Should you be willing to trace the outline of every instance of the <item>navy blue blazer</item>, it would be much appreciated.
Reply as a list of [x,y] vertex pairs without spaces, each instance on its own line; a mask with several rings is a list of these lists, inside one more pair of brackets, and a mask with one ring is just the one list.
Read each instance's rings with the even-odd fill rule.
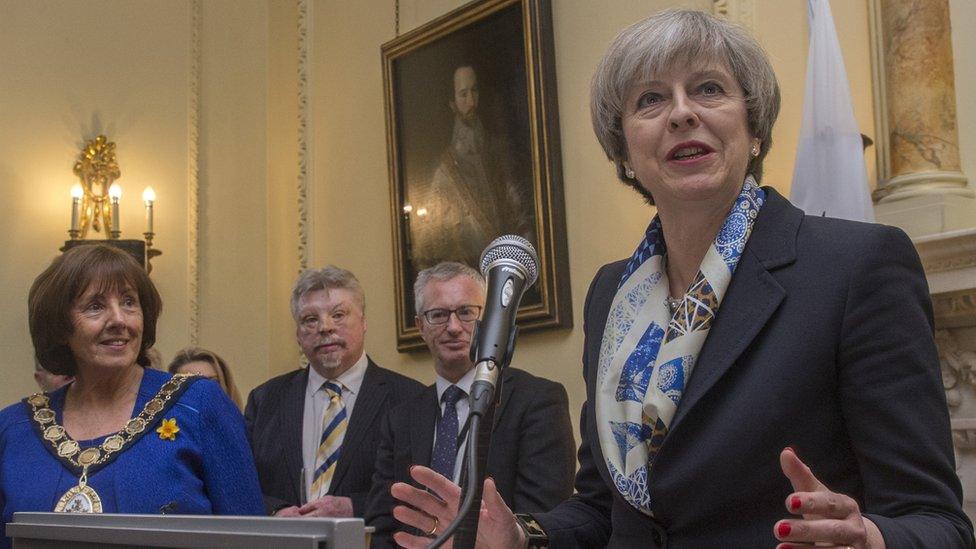
[[774,547],[773,523],[788,516],[784,500],[793,489],[779,467],[779,453],[791,445],[825,485],[857,500],[863,513],[878,525],[889,549],[909,547],[973,547],[973,527],[961,508],[961,485],[955,472],[949,421],[933,334],[932,310],[925,277],[912,243],[902,231],[891,227],[804,215],[773,189],[766,187],[767,197],[653,468],[649,480],[655,518],[646,517],[627,504],[613,487],[598,441],[593,402],[599,351],[609,309],[626,261],[604,265],[592,282],[585,305],[583,369],[588,399],[582,414],[577,494],[549,513],[536,515],[549,534],[552,547]]
[[[302,443],[302,430],[305,394],[308,376],[308,369],[300,369],[275,377],[254,389],[249,395],[245,411],[245,421],[265,502],[269,512],[290,505],[298,505],[301,497]],[[418,381],[378,366],[370,358],[347,429],[328,494],[352,498],[354,516],[362,517],[373,473],[381,422],[390,408],[418,393],[424,387]]]

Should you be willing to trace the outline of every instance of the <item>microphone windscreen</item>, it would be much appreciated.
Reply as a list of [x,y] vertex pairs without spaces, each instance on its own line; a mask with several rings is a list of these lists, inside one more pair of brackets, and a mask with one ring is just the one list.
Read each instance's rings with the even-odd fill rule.
[[480,262],[480,268],[483,275],[487,278],[491,266],[500,260],[507,260],[521,265],[527,274],[527,286],[534,284],[538,276],[538,258],[536,250],[528,240],[518,235],[503,235],[492,241],[483,251]]

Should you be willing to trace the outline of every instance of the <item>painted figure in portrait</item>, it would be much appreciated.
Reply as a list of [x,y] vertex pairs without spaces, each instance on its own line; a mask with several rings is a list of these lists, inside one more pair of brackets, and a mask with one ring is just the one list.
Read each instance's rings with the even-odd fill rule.
[[503,234],[518,234],[535,243],[534,219],[532,208],[531,183],[517,184],[513,167],[514,150],[505,132],[486,125],[479,108],[480,90],[477,70],[473,65],[465,63],[455,67],[446,88],[450,95],[446,104],[453,116],[449,142],[434,163],[428,185],[415,188],[410,201],[416,214],[411,221],[412,258],[415,268],[422,269],[444,260],[455,260],[477,268],[481,252],[490,241]]

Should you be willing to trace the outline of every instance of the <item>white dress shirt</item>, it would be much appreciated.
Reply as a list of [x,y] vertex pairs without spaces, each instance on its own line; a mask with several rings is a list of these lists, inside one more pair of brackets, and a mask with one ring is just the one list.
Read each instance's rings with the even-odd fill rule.
[[348,370],[333,380],[327,379],[310,366],[308,368],[308,379],[304,403],[302,446],[303,465],[305,470],[305,493],[310,495],[316,460],[316,455],[322,434],[322,419],[330,399],[322,385],[327,381],[338,382],[342,387],[342,398],[346,411],[347,426],[351,419],[357,396],[360,392],[368,360],[364,352],[357,362]]
[[[455,385],[464,391],[467,397],[460,399],[456,405],[459,433],[464,427],[468,417],[470,409],[470,404],[469,400],[471,388],[475,374],[475,368],[471,368]],[[458,451],[455,460],[453,481],[459,484],[466,444],[466,434],[464,439],[459,439],[458,444]],[[439,406],[441,416],[443,415],[445,404],[442,400],[443,393],[453,384],[437,374],[436,379],[436,387]],[[436,444],[437,427],[435,423],[434,432],[435,437],[434,444]]]

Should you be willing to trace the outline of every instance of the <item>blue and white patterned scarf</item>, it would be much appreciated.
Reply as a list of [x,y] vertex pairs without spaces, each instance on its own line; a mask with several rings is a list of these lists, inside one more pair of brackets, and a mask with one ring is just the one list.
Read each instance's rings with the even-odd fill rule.
[[695,279],[674,314],[670,315],[665,299],[669,296],[669,285],[664,263],[666,249],[658,216],[652,220],[641,243],[627,265],[613,300],[601,344],[595,403],[600,446],[617,489],[628,503],[649,516],[653,510],[648,485],[656,454],[668,432],[682,394],[750,234],[754,222],[766,197],[751,175],[746,178],[742,189],[715,240],[706,253]]

